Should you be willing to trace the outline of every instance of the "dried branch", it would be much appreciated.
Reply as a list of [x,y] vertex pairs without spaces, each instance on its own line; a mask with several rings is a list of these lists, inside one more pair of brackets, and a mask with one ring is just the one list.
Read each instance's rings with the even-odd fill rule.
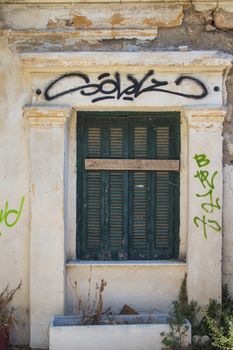
[[14,322],[13,314],[15,309],[12,305],[12,307],[10,307],[11,300],[12,301],[14,296],[19,289],[20,289],[22,285],[22,281],[20,281],[20,282],[15,289],[9,290],[9,285],[7,285],[5,289],[1,292],[0,297],[0,328],[6,327],[10,327]]
[[[78,311],[79,315],[80,313],[82,317],[82,324],[90,325],[93,324],[98,324],[101,322],[101,318],[105,315],[110,312],[111,308],[109,308],[105,311],[103,311],[103,304],[104,306],[103,297],[104,289],[107,285],[106,281],[102,279],[100,285],[98,283],[96,284],[95,293],[95,298],[92,303],[92,307],[91,304],[91,275],[88,281],[89,285],[88,286],[87,305],[84,306],[82,300],[78,294],[77,283],[75,280],[74,284],[70,279],[70,283],[74,293],[74,312]],[[77,307],[78,305],[78,309],[77,311]]]

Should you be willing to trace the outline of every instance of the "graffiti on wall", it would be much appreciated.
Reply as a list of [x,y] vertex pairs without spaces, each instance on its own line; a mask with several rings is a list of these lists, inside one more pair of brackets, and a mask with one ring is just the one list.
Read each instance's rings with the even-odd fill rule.
[[[98,82],[92,82],[89,76],[83,73],[70,73],[62,75],[50,83],[46,88],[44,92],[44,96],[47,101],[52,100],[70,93],[79,92],[84,96],[92,96],[91,102],[95,103],[103,100],[112,99],[133,101],[134,100],[141,95],[150,92],[160,92],[180,96],[191,99],[201,99],[208,95],[207,89],[204,83],[200,80],[194,77],[186,75],[180,75],[174,82],[174,89],[165,88],[170,83],[167,81],[160,81],[155,78],[153,70],[149,70],[141,79],[137,79],[134,75],[130,74],[126,76],[128,86],[123,88],[121,73],[116,72],[112,75],[108,72],[100,74],[97,78]],[[192,83],[190,91],[195,87],[199,89],[199,93],[181,92],[176,90],[175,88],[181,86],[186,82]],[[64,81],[72,87],[66,88],[57,93],[60,85]],[[41,90],[37,88],[36,93],[41,95]],[[53,95],[51,90],[57,91]],[[74,83],[74,77],[76,81]]]
[[[22,196],[19,207],[18,209],[12,208],[9,207],[9,204],[7,200],[5,203],[4,209],[1,209],[0,212],[0,224],[5,225],[5,227],[11,228],[15,226],[19,220],[21,215],[24,204],[25,197],[23,196]],[[2,234],[0,231],[0,235]]]
[[198,168],[194,176],[198,180],[202,187],[203,191],[202,193],[197,193],[196,195],[200,200],[200,204],[203,211],[203,215],[201,217],[195,216],[193,220],[195,225],[202,230],[205,239],[207,239],[207,233],[209,230],[217,233],[221,232],[222,228],[218,221],[214,219],[214,212],[221,209],[219,198],[215,196],[215,181],[218,173],[217,171],[211,172],[208,170],[208,166],[210,163],[210,161],[205,154],[195,154],[194,158],[196,162]]

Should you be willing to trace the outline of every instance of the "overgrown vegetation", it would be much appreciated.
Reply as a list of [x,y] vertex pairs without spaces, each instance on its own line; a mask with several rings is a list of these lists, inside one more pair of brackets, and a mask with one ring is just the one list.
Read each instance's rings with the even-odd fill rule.
[[[218,303],[214,300],[210,300],[209,305],[204,309],[198,306],[198,305],[195,301],[188,302],[186,283],[187,276],[186,274],[182,283],[177,301],[174,301],[171,313],[171,318],[169,324],[170,330],[167,334],[163,334],[163,346],[162,350],[228,350],[233,349],[233,300],[230,296],[227,287],[224,285],[222,296],[222,305]],[[184,340],[188,330],[188,325],[184,322],[187,318],[192,326],[192,344],[186,345]]]

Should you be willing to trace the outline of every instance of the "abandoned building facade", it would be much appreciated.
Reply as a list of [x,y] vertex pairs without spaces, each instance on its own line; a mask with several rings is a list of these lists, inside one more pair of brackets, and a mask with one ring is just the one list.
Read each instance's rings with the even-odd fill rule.
[[77,298],[84,303],[95,298],[96,286],[102,279],[107,282],[104,294],[104,305],[118,312],[126,303],[137,311],[167,313],[177,296],[182,280],[187,272],[187,287],[189,300],[195,300],[201,305],[206,305],[210,298],[221,301],[222,284],[227,284],[233,296],[233,95],[233,0],[227,0],[87,0],[38,1],[34,0],[8,0],[0,3],[0,29],[1,33],[0,54],[0,158],[2,163],[0,175],[1,196],[0,201],[0,291],[8,284],[13,288],[22,280],[22,285],[14,300],[15,313],[20,322],[11,335],[11,343],[45,349],[49,347],[48,326],[54,315],[71,315],[77,312]]

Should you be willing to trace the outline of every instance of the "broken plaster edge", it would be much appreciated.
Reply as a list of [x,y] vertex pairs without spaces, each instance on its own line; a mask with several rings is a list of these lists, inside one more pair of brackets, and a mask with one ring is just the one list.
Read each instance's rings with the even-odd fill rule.
[[136,28],[128,29],[122,28],[124,29],[80,29],[75,31],[73,30],[61,31],[63,30],[48,30],[46,31],[28,30],[0,29],[0,34],[7,39],[9,38],[11,39],[13,38],[17,43],[21,40],[25,40],[25,37],[35,39],[45,40],[52,35],[52,36],[57,37],[62,36],[63,39],[69,39],[71,36],[77,39],[82,40],[86,40],[90,42],[95,41],[107,40],[116,39],[127,39],[150,40],[154,40],[158,35],[158,28],[147,29],[143,28]]

